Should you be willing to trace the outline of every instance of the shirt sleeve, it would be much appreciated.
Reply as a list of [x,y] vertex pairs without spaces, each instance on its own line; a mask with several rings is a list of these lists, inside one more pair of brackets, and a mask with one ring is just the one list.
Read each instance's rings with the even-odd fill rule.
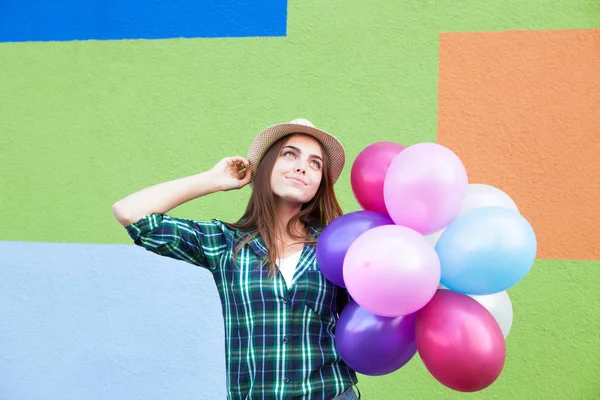
[[154,213],[146,216],[126,227],[127,232],[136,245],[140,246],[156,254],[187,262],[213,271],[219,268],[221,257],[229,248],[232,242],[230,233],[221,221],[213,220],[206,222],[199,222],[187,219],[174,218],[167,215]]

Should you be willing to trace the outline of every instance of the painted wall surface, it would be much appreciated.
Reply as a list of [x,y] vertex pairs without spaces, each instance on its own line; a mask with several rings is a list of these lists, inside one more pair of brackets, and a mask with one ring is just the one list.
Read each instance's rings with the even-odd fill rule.
[[128,245],[113,245],[13,242],[0,242],[0,252],[3,256],[0,272],[0,322],[0,399],[42,399],[53,400],[76,399],[104,400],[109,399],[222,399],[226,397],[223,343],[223,321],[216,287],[194,269],[179,261],[158,257]]
[[[600,144],[599,104],[600,2],[589,0],[532,0],[443,2],[434,0],[393,2],[352,0],[327,2],[308,0],[287,5],[285,36],[263,32],[249,37],[165,34],[166,23],[153,25],[149,36],[173,39],[145,40],[143,35],[118,41],[88,34],[87,40],[1,36],[0,50],[0,206],[3,211],[0,242],[0,400],[61,399],[219,399],[225,396],[221,313],[211,275],[190,265],[155,256],[133,246],[124,230],[114,219],[110,207],[115,200],[143,187],[206,170],[226,155],[245,154],[254,135],[269,124],[304,117],[337,135],[346,146],[349,162],[336,188],[345,213],[358,209],[349,181],[350,163],[365,146],[382,139],[408,144],[436,140],[457,151],[465,163],[472,181],[496,184],[512,196],[539,233],[539,258],[526,279],[509,291],[516,316],[507,343],[508,358],[502,376],[488,389],[468,396],[475,399],[600,399],[600,296],[600,267],[597,204]],[[361,392],[366,399],[457,399],[467,396],[445,388],[431,377],[417,357],[401,370],[383,377],[360,377]],[[172,214],[199,219],[215,217],[234,221],[242,212],[250,190],[220,193],[178,207]],[[3,12],[16,2],[2,2]]]
[[285,36],[287,0],[234,0],[226,1],[160,0],[156,1],[132,0],[127,1],[111,0],[62,0],[51,2],[40,0],[4,0],[1,5],[0,22],[0,42],[53,41],[88,40],[155,39],[211,37]]

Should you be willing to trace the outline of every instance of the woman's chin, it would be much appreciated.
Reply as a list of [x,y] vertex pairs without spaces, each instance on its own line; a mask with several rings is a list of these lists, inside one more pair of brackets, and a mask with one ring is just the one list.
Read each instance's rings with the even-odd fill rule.
[[301,191],[291,190],[286,190],[276,194],[276,196],[282,201],[286,203],[295,204],[302,204],[306,203],[310,201],[310,197]]

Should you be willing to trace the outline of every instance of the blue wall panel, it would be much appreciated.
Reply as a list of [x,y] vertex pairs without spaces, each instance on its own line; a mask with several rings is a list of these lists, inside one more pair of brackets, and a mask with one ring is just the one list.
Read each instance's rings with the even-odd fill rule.
[[228,1],[196,0],[61,0],[54,1],[39,0],[0,0],[0,42],[49,41],[142,39],[237,37],[268,36],[286,36],[287,0],[232,0]]
[[0,400],[65,400],[70,399],[93,400],[122,399],[167,400],[218,400],[226,397],[223,317],[215,283],[209,272],[193,265],[156,255],[136,246],[7,242],[0,241],[0,381]]

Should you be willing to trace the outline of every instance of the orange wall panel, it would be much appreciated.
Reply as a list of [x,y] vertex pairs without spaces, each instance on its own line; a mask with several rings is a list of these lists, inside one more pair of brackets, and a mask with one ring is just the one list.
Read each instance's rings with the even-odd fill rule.
[[440,39],[438,142],[454,150],[465,163],[471,183],[485,183],[501,188],[515,200],[522,213],[532,223],[538,238],[538,258],[600,260],[600,29],[589,30],[515,31],[476,33],[443,33]]

